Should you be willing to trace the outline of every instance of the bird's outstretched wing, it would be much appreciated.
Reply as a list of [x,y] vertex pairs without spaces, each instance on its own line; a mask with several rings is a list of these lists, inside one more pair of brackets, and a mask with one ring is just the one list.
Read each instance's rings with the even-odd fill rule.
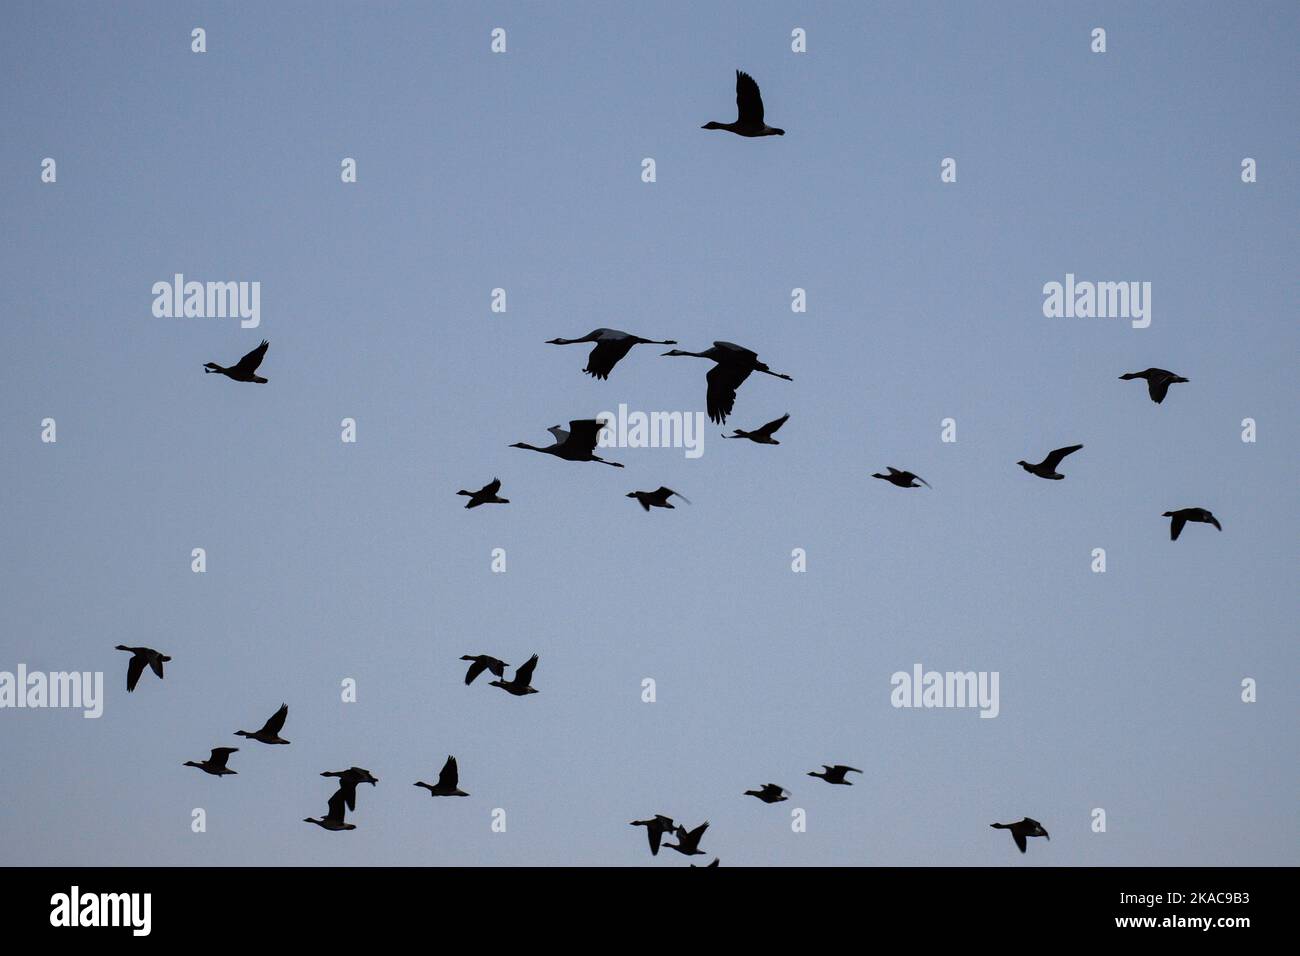
[[706,375],[707,390],[706,397],[706,406],[709,417],[714,423],[723,424],[733,410],[737,389],[751,375],[751,369],[745,365],[729,363],[721,363],[715,365]]
[[335,798],[343,800],[346,804],[349,810],[355,811],[355,805],[357,789],[357,781],[349,780],[344,779],[340,781],[339,789],[331,800],[331,806]]
[[1051,470],[1055,470],[1061,461],[1067,456],[1081,449],[1083,447],[1082,443],[1053,450],[1044,460],[1043,465]]
[[1148,387],[1149,395],[1152,401],[1158,404],[1162,402],[1166,396],[1171,383],[1169,378],[1164,375],[1154,375],[1148,379]]
[[662,839],[666,829],[656,821],[653,821],[646,827],[648,840],[652,855],[656,855],[659,851]]
[[160,679],[164,677],[164,661],[170,659],[158,652],[154,652],[148,656],[148,662],[152,670]]
[[654,493],[663,497],[666,502],[668,497],[675,496],[680,498],[688,504],[691,504],[690,500],[683,495],[672,490],[663,485]]
[[473,660],[468,669],[465,678],[465,684],[469,686],[488,666],[487,661],[480,657]]
[[598,342],[589,355],[587,365],[583,371],[597,379],[605,380],[618,362],[626,356],[636,341],[630,337],[621,339],[609,339]]
[[531,682],[532,675],[538,662],[538,655],[534,653],[524,665],[520,665],[516,670],[515,681],[520,684],[527,685]]
[[277,711],[274,715],[267,720],[262,729],[261,733],[268,733],[278,735],[285,723],[287,717],[288,709],[287,704],[282,703],[281,707]]
[[755,80],[747,73],[736,70],[736,90],[738,117],[737,122],[742,125],[763,125],[764,119],[764,108],[759,88]]
[[600,432],[605,426],[603,422],[594,420],[574,420],[569,423],[569,434],[563,444],[591,453],[595,449]]
[[258,347],[244,355],[234,367],[233,371],[248,373],[255,372],[262,362],[269,346],[269,341],[264,339]]
[[438,784],[439,788],[457,789],[458,781],[458,767],[455,757],[449,755],[439,774]]
[[[353,800],[348,800],[342,787],[327,800],[328,811],[325,818],[342,823],[344,819],[344,807],[345,801],[350,809],[355,809]],[[354,798],[355,792],[354,786],[352,793]]]
[[1222,528],[1218,520],[1212,515],[1210,515],[1208,521],[1221,532]]
[[495,496],[501,487],[501,482],[498,478],[494,478],[491,482],[482,489],[481,492],[490,495]]
[[144,669],[146,662],[142,657],[133,654],[128,663],[127,687],[128,692],[132,692],[135,688]]
[[756,434],[769,437],[783,426],[785,422],[789,419],[790,415],[787,413],[777,419],[767,423],[757,430]]
[[1180,513],[1176,513],[1172,516],[1171,525],[1171,540],[1176,541],[1181,533],[1186,522],[1186,518]]
[[224,747],[220,748],[212,748],[209,761],[213,766],[220,768],[224,768],[231,753],[236,752],[238,748],[231,748]]

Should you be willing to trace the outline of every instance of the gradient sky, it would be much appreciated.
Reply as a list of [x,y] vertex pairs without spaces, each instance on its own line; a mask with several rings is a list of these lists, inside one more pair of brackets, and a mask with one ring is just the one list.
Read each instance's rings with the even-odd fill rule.
[[[0,32],[0,196],[6,223],[1,261],[0,670],[104,670],[108,701],[99,721],[68,710],[0,711],[0,861],[10,864],[686,864],[673,852],[652,859],[630,820],[657,812],[711,825],[703,847],[726,864],[1297,864],[1295,250],[1298,9],[1294,3],[522,4],[82,4],[8,3]],[[562,462],[506,446],[606,409],[701,410],[707,363],[638,347],[604,383],[580,375],[587,349],[544,345],[604,325],[702,350],[715,338],[743,343],[795,381],[756,376],[741,388],[730,429],[792,413],[775,449],[708,436],[698,461],[672,449],[610,449],[626,470]],[[889,675],[913,666],[1000,672],[1001,716],[891,708]],[[151,316],[151,285],[173,276],[262,282],[262,324]],[[1065,277],[1153,283],[1153,323],[1043,317],[1041,288]],[[528,699],[462,683],[463,652],[541,658]],[[751,71],[784,138],[748,140],[698,127],[734,118],[734,69]],[[332,789],[317,773],[354,764],[374,770],[347,835],[310,828]],[[157,646],[175,660],[128,697],[119,643]],[[265,336],[272,342],[259,387],[200,373],[204,361],[231,363]],[[1159,407],[1118,374],[1155,365],[1190,377]],[[1028,814],[1052,832],[1022,856],[987,824]],[[470,799],[434,801],[417,788],[452,753]],[[1078,441],[1063,482],[1038,481],[1014,463]],[[466,511],[455,491],[496,477],[513,504]],[[694,505],[646,514],[623,494],[667,484]],[[240,741],[285,700],[289,748]],[[1172,544],[1163,510],[1208,506],[1225,530],[1193,524]],[[240,745],[229,780],[180,766],[220,745]],[[935,487],[905,492],[868,477],[888,464],[917,471]],[[850,790],[802,776],[835,761],[867,770]],[[791,802],[769,807],[740,793],[770,780],[793,790]],[[339,183],[342,157],[358,159],[359,183]],[[1089,52],[1092,27],[1108,29],[1108,53]],[[508,54],[487,50],[495,26],[508,29]],[[358,420],[358,444],[339,442],[342,418]],[[1259,680],[1258,703],[1240,702],[1242,677]],[[208,53],[190,53],[192,27],[207,28]],[[43,157],[58,160],[58,184],[38,180]],[[791,288],[807,288],[809,312],[791,313]],[[808,54],[789,51],[794,26],[808,30]],[[58,420],[58,444],[39,442],[44,417]],[[507,549],[508,573],[489,572],[492,548]],[[191,548],[207,549],[208,573],[190,572]],[[1106,808],[1108,833],[1090,832],[1091,808]],[[496,286],[508,289],[508,313],[488,311]],[[358,681],[358,703],[340,703],[342,678]],[[946,156],[958,159],[958,183],[938,180]],[[1245,156],[1258,160],[1259,182],[1239,181]],[[1242,418],[1258,420],[1258,443],[1240,441]],[[958,442],[940,443],[942,418],[956,418]],[[1094,547],[1107,549],[1108,573],[1090,573]],[[640,182],[642,158],[657,160],[658,183]],[[208,832],[190,833],[192,808],[207,810]],[[808,573],[790,572],[794,547],[807,549]],[[641,702],[642,678],[657,680],[658,702]],[[807,833],[790,831],[793,807],[807,810]]]

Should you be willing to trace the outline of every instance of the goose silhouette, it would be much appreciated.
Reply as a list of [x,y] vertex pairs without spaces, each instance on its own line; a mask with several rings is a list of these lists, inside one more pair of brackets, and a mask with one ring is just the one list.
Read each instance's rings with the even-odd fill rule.
[[264,339],[260,345],[243,356],[234,366],[227,368],[212,362],[206,363],[204,367],[205,373],[220,373],[236,381],[266,384],[268,380],[255,374],[263,360],[270,343]]
[[745,137],[784,136],[785,130],[768,126],[764,120],[764,107],[759,88],[755,80],[747,73],[736,70],[736,97],[738,117],[736,121],[731,123],[708,122],[700,128],[708,130],[726,130]]
[[127,684],[127,692],[133,692],[146,666],[150,668],[161,680],[164,676],[164,663],[173,659],[154,649],[146,647],[131,647],[123,645],[116,645],[115,649],[129,652],[134,656],[128,661]]

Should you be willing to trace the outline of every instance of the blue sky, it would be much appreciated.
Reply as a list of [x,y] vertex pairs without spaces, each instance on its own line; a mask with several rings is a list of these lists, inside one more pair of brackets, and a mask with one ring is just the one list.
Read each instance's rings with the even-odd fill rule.
[[[1,44],[2,350],[0,670],[105,670],[108,701],[99,721],[61,710],[1,712],[3,862],[49,864],[685,864],[675,853],[652,858],[629,821],[656,812],[712,825],[703,847],[729,864],[1296,864],[1294,425],[1297,9],[1294,4],[553,4],[27,4],[5,7]],[[702,350],[716,338],[745,344],[794,382],[755,376],[741,388],[729,429],[792,413],[777,449],[708,437],[697,461],[673,449],[610,449],[625,470],[551,460],[507,445],[545,442],[547,426],[613,409],[701,410],[707,364],[639,346],[604,383],[581,375],[586,349],[544,345],[604,325]],[[1000,672],[1000,715],[890,707],[890,674],[919,662],[928,669]],[[262,322],[153,317],[151,285],[174,275],[262,282]],[[1072,272],[1081,279],[1152,282],[1153,323],[1043,317],[1042,285]],[[331,793],[318,772],[354,764],[374,770],[347,835],[305,826]],[[528,699],[462,683],[461,653],[542,658]],[[698,127],[734,118],[733,70],[752,72],[782,138],[748,140]],[[175,661],[128,698],[119,643],[160,647]],[[204,361],[230,362],[269,337],[265,387],[201,374]],[[1151,365],[1188,376],[1159,407],[1119,374]],[[453,753],[470,799],[433,801],[417,788]],[[1023,856],[987,823],[1026,815],[1053,833]],[[1014,463],[1078,441],[1061,483],[1026,476]],[[466,511],[454,492],[496,477],[513,504]],[[288,748],[237,740],[284,701]],[[1163,510],[1210,507],[1225,529],[1191,526],[1172,544]],[[624,493],[666,484],[693,506],[645,514]],[[241,746],[223,780],[180,766],[217,746]],[[853,788],[833,788],[802,774],[835,761],[865,769]],[[918,472],[934,490],[902,491],[868,477],[888,464]],[[740,793],[770,780],[793,790],[791,802],[768,807]],[[508,30],[508,54],[489,53],[491,28]],[[342,158],[357,158],[358,183],[339,182]],[[1258,703],[1240,702],[1242,678],[1259,680]],[[1242,157],[1258,160],[1259,182],[1240,182]],[[358,421],[357,444],[339,442],[342,418]],[[808,53],[790,52],[792,28],[808,30]],[[939,182],[943,157],[958,160],[957,183]],[[190,52],[192,27],[206,28],[208,53]],[[58,444],[40,443],[44,417],[57,419]],[[1107,29],[1107,53],[1088,50],[1094,26]],[[190,573],[193,547],[207,549],[208,572]],[[807,289],[808,312],[790,312],[792,288]],[[507,573],[490,573],[491,549],[506,549]],[[341,679],[357,680],[358,702],[340,702]],[[58,161],[57,184],[38,178],[45,156]],[[1107,833],[1089,831],[1093,807],[1107,810]],[[807,550],[808,572],[791,573],[791,549]],[[495,287],[507,289],[507,313],[488,310]],[[656,159],[657,183],[640,182],[642,158]],[[1244,417],[1258,421],[1258,442],[1239,440]],[[194,807],[206,809],[207,833],[189,831]]]

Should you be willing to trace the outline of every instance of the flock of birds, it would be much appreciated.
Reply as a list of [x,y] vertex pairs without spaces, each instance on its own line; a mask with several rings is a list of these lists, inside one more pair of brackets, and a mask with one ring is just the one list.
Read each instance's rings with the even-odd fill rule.
[[[772,370],[754,351],[731,342],[715,341],[709,349],[696,352],[673,348],[661,354],[666,357],[696,357],[713,363],[706,375],[705,405],[710,420],[722,425],[733,412],[738,389],[754,372],[792,382],[790,375]],[[598,328],[579,338],[553,338],[546,345],[592,345],[583,373],[603,382],[636,345],[674,346],[677,340],[645,338],[612,328]],[[512,446],[572,462],[594,462],[620,468],[625,466],[594,454],[604,423],[593,419],[579,419],[549,428],[553,443],[544,447],[516,441]],[[784,135],[784,130],[766,125],[759,86],[747,73],[736,71],[737,120],[730,123],[708,122],[702,129],[727,131],[748,138]],[[357,785],[379,783],[369,770],[353,767],[320,775],[338,779],[338,789],[328,798],[326,816],[304,820],[331,831],[355,830],[345,814],[355,811]],[[661,845],[687,856],[704,855],[699,845],[709,825],[708,821],[689,829],[665,814],[630,822],[646,828],[651,854],[657,855]],[[506,681],[507,663],[489,654],[461,656],[470,663],[463,682],[469,686],[485,671],[496,677],[488,683],[516,697],[539,692],[530,684],[539,659],[536,653]],[[204,372],[221,374],[235,381],[264,384],[269,380],[257,374],[270,345],[265,339],[230,368],[209,361]],[[164,663],[172,659],[152,648],[117,646],[132,655],[128,665],[128,690],[133,692],[146,666],[162,679]],[[1150,368],[1120,376],[1122,380],[1145,379],[1151,401],[1162,404],[1171,385],[1190,381],[1165,369]],[[1054,449],[1038,463],[1017,462],[1027,473],[1046,480],[1062,480],[1065,476],[1058,471],[1064,458],[1084,448],[1081,443]],[[457,759],[449,754],[435,784],[417,781],[414,785],[428,790],[432,797],[461,796]],[[736,428],[724,439],[747,439],[757,444],[780,445],[774,436],[791,418],[787,413],[752,430]],[[237,735],[269,745],[289,744],[280,735],[289,711],[284,704],[257,732],[237,731]],[[1176,540],[1187,522],[1208,523],[1221,530],[1218,520],[1207,509],[1196,507],[1168,511],[1162,516],[1171,518],[1171,538]],[[1028,837],[1050,837],[1041,824],[1027,816],[1016,823],[992,823],[993,828],[1009,830],[1018,849],[1025,853]],[[674,508],[669,498],[688,498],[663,485],[656,490],[627,492],[645,510]],[[511,502],[500,496],[501,480],[496,478],[477,490],[456,492],[468,498],[465,509]],[[238,748],[217,747],[206,760],[185,762],[217,777],[236,773],[226,765]],[[933,487],[916,473],[888,466],[886,472],[871,475],[900,488]],[[852,786],[846,775],[863,771],[840,763],[807,773],[833,785]],[[775,783],[742,792],[768,805],[789,800],[790,792]],[[667,834],[676,838],[676,843],[662,843]]]

